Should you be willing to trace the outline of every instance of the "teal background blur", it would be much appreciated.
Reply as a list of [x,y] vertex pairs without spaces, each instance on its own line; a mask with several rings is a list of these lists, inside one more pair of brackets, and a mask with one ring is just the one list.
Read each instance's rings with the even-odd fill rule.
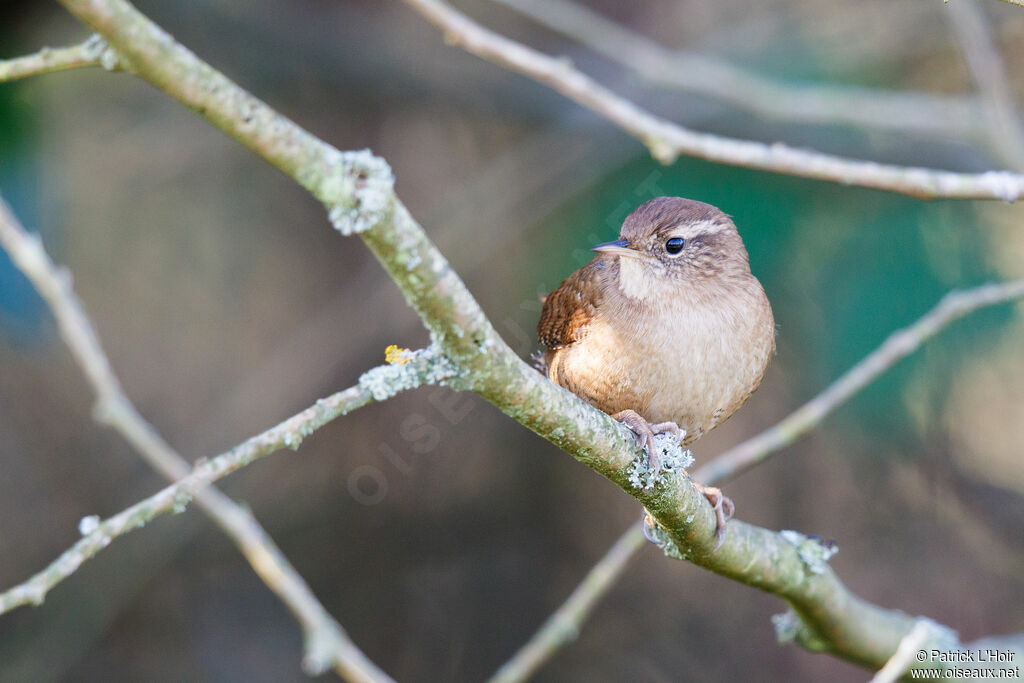
[[[699,464],[782,418],[953,289],[1024,276],[1024,207],[994,202],[923,202],[902,196],[682,159],[668,168],[651,161],[637,141],[547,89],[443,44],[440,34],[400,2],[140,2],[139,6],[200,56],[316,134],[342,149],[371,148],[392,163],[399,194],[453,263],[506,339],[525,358],[534,348],[538,298],[589,259],[589,245],[613,238],[628,210],[661,193],[712,202],[734,217],[779,324],[778,353],[761,388],[737,415],[693,448]],[[130,397],[167,439],[190,458],[211,456],[357,380],[392,345],[422,347],[428,336],[363,244],[331,231],[321,208],[284,176],[140,80],[96,69],[56,74],[0,86],[0,192],[75,277],[75,286]],[[222,482],[225,490],[248,504],[359,646],[398,681],[480,680],[524,642],[641,510],[634,501],[476,398],[426,388],[359,411],[319,431],[296,452],[277,453]],[[1024,629],[1024,460],[1024,323],[1020,304],[972,313],[841,407],[818,431],[725,487],[744,521],[836,539],[841,550],[831,563],[854,592],[873,602],[943,621],[967,639]],[[119,540],[52,592],[44,605],[0,616],[0,680],[302,680],[300,629],[233,547],[191,509]],[[114,514],[163,485],[118,437],[90,421],[91,395],[37,296],[0,255],[0,589],[22,582],[74,542],[80,517]],[[587,5],[669,47],[705,52],[792,83],[829,82],[967,94],[973,87],[939,2],[653,2],[626,6],[605,0]],[[538,680],[866,680],[863,669],[775,641],[768,617],[784,608],[779,600],[663,556],[650,546]],[[613,64],[491,2],[461,5],[484,23],[550,53],[569,55],[577,66],[661,115],[705,131],[894,163],[976,172],[1005,167],[981,141],[764,121],[707,98],[655,89]],[[88,36],[56,5],[0,5],[0,59]],[[996,33],[1015,93],[1024,89],[1024,11],[994,1],[981,4]]]

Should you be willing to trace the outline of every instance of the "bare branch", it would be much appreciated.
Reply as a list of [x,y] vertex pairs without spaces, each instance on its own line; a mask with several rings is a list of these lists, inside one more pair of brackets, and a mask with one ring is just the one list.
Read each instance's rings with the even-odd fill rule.
[[81,564],[109,545],[111,541],[166,513],[184,511],[196,491],[266,456],[283,449],[297,450],[306,437],[330,422],[376,400],[382,400],[396,393],[437,381],[448,375],[450,368],[443,359],[430,351],[425,350],[416,353],[412,362],[400,366],[392,365],[381,366],[364,373],[357,385],[319,400],[312,406],[258,435],[215,457],[197,462],[189,475],[148,498],[102,522],[94,518],[86,518],[80,526],[83,538],[46,568],[23,583],[0,594],[0,615],[22,605],[42,603],[50,589],[74,573]]
[[493,0],[549,28],[579,42],[592,50],[631,69],[636,75],[652,84],[710,96],[762,117],[802,123],[849,125],[853,127],[984,139],[986,131],[980,120],[981,111],[973,98],[837,85],[798,85],[781,82],[708,55],[667,49],[645,36],[615,22],[572,0]]
[[973,2],[959,0],[944,7],[977,89],[984,99],[984,121],[987,126],[992,149],[1013,168],[1019,171],[1024,170],[1024,131],[1019,118],[1014,94],[1008,84],[1006,73],[982,8]]
[[528,680],[564,645],[578,638],[582,624],[586,621],[593,609],[624,572],[630,560],[647,543],[641,525],[634,524],[624,533],[589,571],[584,579],[573,591],[568,598],[545,622],[542,626],[490,679],[490,683],[510,683]]
[[919,619],[909,633],[902,639],[896,652],[868,683],[894,683],[912,664],[915,656],[930,637],[933,625],[928,619]]
[[912,325],[892,333],[880,347],[859,362],[819,394],[772,427],[732,448],[701,468],[695,475],[702,481],[718,482],[748,470],[768,458],[771,454],[792,443],[814,428],[832,411],[900,360],[911,354],[946,326],[973,311],[1024,297],[1024,279],[1005,283],[985,285],[974,289],[950,292],[932,309]]
[[[324,203],[335,226],[345,234],[358,233],[386,269],[430,331],[439,351],[459,369],[454,388],[475,390],[501,410],[600,473],[642,503],[658,525],[652,531],[668,554],[689,560],[712,571],[784,598],[794,610],[788,634],[806,647],[826,651],[877,670],[890,658],[915,621],[905,614],[866,603],[849,592],[824,561],[822,546],[796,532],[776,533],[734,520],[723,545],[716,549],[714,514],[705,499],[679,471],[654,488],[634,488],[631,470],[646,466],[646,457],[628,429],[540,375],[518,358],[497,334],[467,288],[394,193],[390,171],[384,162],[366,153],[343,154],[299,128],[211,68],[122,0],[61,0],[66,7],[105,36],[136,74],[156,85],[288,173]],[[944,650],[960,646],[953,637],[929,641]]]
[[[52,309],[62,337],[94,389],[97,399],[94,415],[97,420],[114,428],[157,470],[173,481],[187,478],[192,468],[136,410],[123,391],[100,345],[94,330],[72,289],[70,274],[57,268],[46,253],[39,238],[25,232],[4,202],[0,198],[0,242],[16,265],[29,279]],[[376,681],[391,680],[361,653],[313,594],[309,587],[265,531],[247,510],[216,489],[200,487],[188,490],[199,505],[236,544],[265,584],[282,599],[303,626],[306,642],[305,669],[312,674],[318,674],[332,666],[349,680]],[[26,597],[45,595],[34,585]]]
[[445,32],[445,42],[457,45],[482,58],[525,75],[556,90],[581,105],[591,109],[643,142],[657,160],[667,164],[684,155],[732,165],[901,193],[921,198],[962,198],[1015,200],[1024,194],[1024,175],[1001,171],[970,174],[911,167],[904,167],[850,159],[809,150],[797,149],[779,143],[771,144],[722,137],[694,131],[656,116],[610,91],[563,60],[548,56],[482,27],[440,0],[404,0]]
[[6,60],[0,60],[0,82],[12,81],[36,75],[78,68],[100,66],[112,72],[121,68],[114,53],[100,36],[94,34],[84,42],[74,46],[58,48],[44,48],[34,54]]

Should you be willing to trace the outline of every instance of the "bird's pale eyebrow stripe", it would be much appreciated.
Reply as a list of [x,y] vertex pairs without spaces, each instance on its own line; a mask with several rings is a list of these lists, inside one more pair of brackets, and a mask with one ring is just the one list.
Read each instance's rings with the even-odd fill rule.
[[691,239],[698,235],[705,235],[714,234],[723,231],[727,227],[725,223],[713,220],[702,220],[702,221],[687,223],[676,226],[665,235],[666,239],[677,237],[681,237],[685,239]]

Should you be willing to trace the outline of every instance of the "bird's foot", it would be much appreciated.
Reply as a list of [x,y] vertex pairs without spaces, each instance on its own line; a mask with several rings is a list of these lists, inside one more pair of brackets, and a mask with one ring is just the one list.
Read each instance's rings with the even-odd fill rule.
[[735,509],[733,501],[729,498],[725,496],[719,488],[705,485],[693,481],[694,486],[708,501],[711,505],[716,517],[716,527],[715,534],[717,541],[715,551],[723,544],[726,532],[726,525],[729,519],[733,516]]
[[659,434],[670,434],[677,442],[681,442],[686,432],[673,422],[666,422],[654,424],[650,423],[635,411],[626,409],[612,415],[613,419],[623,423],[638,436],[648,454],[648,467],[651,474],[649,481],[654,482],[658,480],[662,467],[661,452],[654,442],[654,437]]

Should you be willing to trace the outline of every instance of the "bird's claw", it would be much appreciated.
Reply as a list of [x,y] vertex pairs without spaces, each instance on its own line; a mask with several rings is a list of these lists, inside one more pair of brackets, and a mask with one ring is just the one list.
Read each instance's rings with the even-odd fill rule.
[[694,485],[710,503],[715,514],[716,520],[715,536],[717,540],[715,548],[716,552],[724,543],[727,521],[731,519],[735,511],[735,506],[732,500],[723,494],[719,488],[705,485],[695,482]]
[[[658,480],[662,466],[660,449],[655,445],[654,438],[657,434],[669,434],[680,443],[686,434],[676,423],[670,422],[651,424],[634,410],[624,410],[612,415],[613,419],[623,423],[632,430],[648,454],[648,468],[650,472],[649,487]],[[694,482],[695,486],[709,502],[715,514],[716,522],[715,536],[716,540],[716,551],[724,544],[727,524],[735,512],[735,506],[732,500],[723,494],[719,488]],[[645,536],[653,541],[647,526],[645,524]]]
[[651,474],[650,482],[656,482],[662,469],[661,452],[654,442],[654,437],[659,434],[670,434],[677,442],[681,442],[685,433],[677,424],[670,422],[651,424],[634,410],[624,410],[612,415],[613,419],[623,423],[636,435],[648,454],[648,468]]

